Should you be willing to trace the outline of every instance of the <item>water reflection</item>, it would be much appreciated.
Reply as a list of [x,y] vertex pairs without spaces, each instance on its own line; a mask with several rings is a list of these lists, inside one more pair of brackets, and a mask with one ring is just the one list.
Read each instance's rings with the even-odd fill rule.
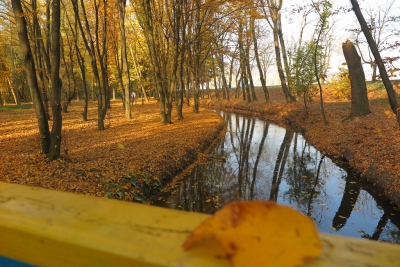
[[360,182],[349,173],[335,164],[309,144],[300,134],[256,118],[250,118],[225,112],[221,112],[227,123],[227,132],[219,146],[214,149],[207,163],[199,166],[178,185],[173,191],[162,195],[152,204],[178,209],[208,213],[214,213],[220,206],[235,200],[249,200],[256,199],[273,200],[283,204],[289,205],[314,219],[320,231],[324,232],[391,242],[400,244],[400,213],[398,209],[388,204],[370,185]]

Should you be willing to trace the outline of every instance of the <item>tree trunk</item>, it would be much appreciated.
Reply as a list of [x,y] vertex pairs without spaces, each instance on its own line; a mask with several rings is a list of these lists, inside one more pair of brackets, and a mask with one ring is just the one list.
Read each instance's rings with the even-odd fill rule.
[[[280,10],[279,9],[278,20],[278,31],[277,31],[279,39],[281,53],[284,65],[285,75],[286,73],[286,78],[288,89],[290,94],[292,94],[292,85],[291,78],[290,67],[288,61],[288,57],[287,55],[285,43],[283,38],[282,27]],[[295,101],[294,97],[292,100]]]
[[51,105],[52,109],[53,121],[51,133],[51,141],[48,156],[51,161],[60,157],[61,142],[62,134],[62,117],[61,94],[62,82],[59,76],[60,62],[60,49],[61,45],[60,41],[61,37],[60,32],[60,16],[61,18],[60,9],[60,0],[53,0],[52,5],[51,35],[51,74],[50,78],[51,84]]
[[217,83],[216,72],[215,60],[215,56],[213,55],[211,59],[213,71],[212,76],[213,74],[213,79],[215,94],[217,99],[220,100],[220,96]]
[[14,99],[14,101],[17,106],[21,106],[20,95],[17,89],[15,88],[13,82],[9,79],[11,78],[6,78],[8,83],[8,86],[12,95]]
[[351,87],[351,115],[356,117],[368,115],[370,112],[366,86],[364,70],[363,69],[360,56],[359,56],[355,47],[353,43],[348,40],[342,44],[343,53],[347,63],[348,68]]
[[238,40],[239,54],[240,65],[242,86],[243,90],[243,100],[247,99],[248,103],[252,101],[252,97],[251,97],[248,78],[247,73],[247,62],[246,55],[244,47],[244,36],[245,34],[242,26],[243,22],[239,24]]
[[220,69],[222,82],[223,95],[223,99],[225,99],[229,100],[229,90],[227,82],[225,75],[224,57],[223,53],[219,53],[218,58],[218,64]]
[[278,72],[281,83],[282,89],[284,93],[287,103],[290,103],[296,101],[295,97],[292,96],[289,89],[283,68],[281,54],[287,59],[286,55],[286,51],[280,50],[286,48],[280,46],[284,45],[283,38],[279,39],[282,35],[280,27],[280,20],[282,4],[282,0],[278,2],[270,0],[267,0],[267,4],[269,12],[269,16],[268,17],[267,12],[264,8],[264,13],[267,18],[270,17],[271,21],[267,19],[268,24],[269,24],[273,31],[274,44],[275,50],[275,55],[277,67]]
[[[71,31],[72,33],[74,44],[74,49],[76,56],[81,75],[82,83],[82,87],[84,94],[84,106],[82,114],[82,117],[83,121],[87,121],[88,105],[89,96],[88,93],[86,77],[86,73],[84,61],[85,61],[84,57],[81,52],[79,47],[78,40],[78,30],[77,32],[78,24],[78,17],[75,16],[74,21],[74,25],[72,25],[72,24],[68,17],[67,18],[68,23]],[[77,95],[79,99],[79,94],[77,94]],[[71,57],[73,57],[72,54]]]
[[49,153],[50,140],[50,136],[49,127],[46,114],[41,97],[40,90],[38,84],[35,65],[32,54],[29,42],[26,22],[22,7],[20,0],[12,0],[11,2],[14,13],[15,20],[21,49],[23,54],[24,61],[26,69],[27,79],[36,114],[36,117],[38,122],[40,138],[41,148],[41,152],[45,154]]
[[396,115],[398,124],[400,125],[400,112],[399,105],[396,98],[396,94],[390,81],[385,67],[381,57],[377,46],[375,40],[374,40],[366,22],[362,14],[357,0],[350,0],[351,3],[362,30],[366,38],[372,53],[375,59],[375,64],[377,64],[380,72],[381,78],[385,86],[387,92],[390,105],[392,110]]
[[130,119],[132,118],[131,114],[130,101],[130,89],[131,85],[130,80],[130,76],[126,47],[125,22],[125,14],[126,0],[118,0],[119,23],[120,24],[121,46],[122,68],[124,75],[125,80],[124,85],[124,94],[125,114],[125,118]]
[[145,90],[143,83],[142,74],[141,70],[138,67],[138,61],[137,57],[136,44],[135,47],[135,53],[133,52],[132,47],[133,46],[129,46],[132,59],[132,62],[137,74],[138,78],[138,82],[140,87],[142,91],[142,98],[143,100],[143,97],[147,104],[149,101],[148,97]]
[[378,80],[377,77],[377,66],[374,62],[373,67],[373,71],[371,79],[374,83],[375,82]]
[[291,94],[287,85],[285,76],[284,71],[282,66],[281,53],[279,43],[278,28],[277,21],[273,20],[273,33],[275,50],[275,54],[277,67],[281,84],[287,103],[290,103],[296,100],[294,98]]
[[255,28],[254,22],[254,18],[250,18],[250,26],[252,33],[254,50],[254,54],[259,72],[260,80],[263,91],[264,92],[265,100],[267,103],[269,100],[269,93],[267,88],[266,83],[263,72],[261,62],[259,57],[258,46],[257,38]]

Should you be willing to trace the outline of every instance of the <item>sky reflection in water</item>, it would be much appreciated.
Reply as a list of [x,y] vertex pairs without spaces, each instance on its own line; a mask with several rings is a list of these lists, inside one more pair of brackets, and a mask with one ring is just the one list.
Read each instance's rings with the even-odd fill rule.
[[250,200],[255,199],[274,200],[279,203],[289,205],[314,219],[316,224],[321,232],[373,239],[396,243],[400,243],[400,213],[398,209],[390,205],[377,193],[371,185],[361,182],[341,168],[306,142],[302,135],[293,131],[259,119],[218,111],[226,119],[228,131],[218,147],[213,150],[207,164],[196,167],[194,171],[183,179],[179,185],[171,192],[163,194],[152,204],[171,208],[208,213],[214,213],[217,209],[225,204],[235,200]]

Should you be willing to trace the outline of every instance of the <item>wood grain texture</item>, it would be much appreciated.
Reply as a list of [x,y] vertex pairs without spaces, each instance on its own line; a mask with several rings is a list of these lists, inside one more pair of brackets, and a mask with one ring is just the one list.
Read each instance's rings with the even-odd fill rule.
[[[203,246],[197,246],[186,252],[182,250],[182,244],[190,232],[209,215],[167,209],[145,205],[80,195],[12,184],[0,183],[0,255],[38,266],[194,266],[231,266],[224,258],[224,254],[215,242],[209,241]],[[309,262],[306,266],[400,266],[400,246],[392,244],[321,234],[327,245],[324,254],[316,260]]]

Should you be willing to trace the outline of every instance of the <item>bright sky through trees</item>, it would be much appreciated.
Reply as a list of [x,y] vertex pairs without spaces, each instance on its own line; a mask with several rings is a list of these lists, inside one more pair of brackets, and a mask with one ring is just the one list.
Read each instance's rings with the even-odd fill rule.
[[[349,0],[332,0],[333,10],[341,10],[338,14],[334,14],[330,22],[334,27],[331,31],[333,38],[333,48],[330,68],[328,72],[331,75],[338,72],[338,67],[342,65],[345,61],[342,50],[341,44],[349,39],[353,42],[355,38],[354,33],[348,30],[360,28],[351,7]],[[301,21],[301,13],[289,13],[295,4],[301,6],[312,3],[312,0],[305,1],[299,0],[283,1],[283,14],[282,19],[284,36],[289,48],[296,40],[297,42]],[[365,16],[368,18],[367,10],[375,10],[384,9],[393,0],[383,0],[378,2],[373,0],[360,0],[359,3]],[[314,14],[308,20],[309,25],[305,27],[304,41],[310,37],[315,27],[316,19]],[[279,79],[276,73],[275,66],[270,69],[270,77],[268,77],[268,84],[279,84]],[[387,35],[391,34],[393,35],[388,41],[393,42],[400,41],[400,32],[395,33],[389,26],[385,34]],[[392,16],[398,16],[400,9],[400,1],[395,1],[389,13]],[[383,52],[381,56],[400,56],[400,47],[388,53]],[[371,79],[372,69],[367,63],[364,67],[367,79]],[[360,47],[367,58],[368,52],[366,45]],[[400,68],[400,62],[393,62],[394,67]]]

